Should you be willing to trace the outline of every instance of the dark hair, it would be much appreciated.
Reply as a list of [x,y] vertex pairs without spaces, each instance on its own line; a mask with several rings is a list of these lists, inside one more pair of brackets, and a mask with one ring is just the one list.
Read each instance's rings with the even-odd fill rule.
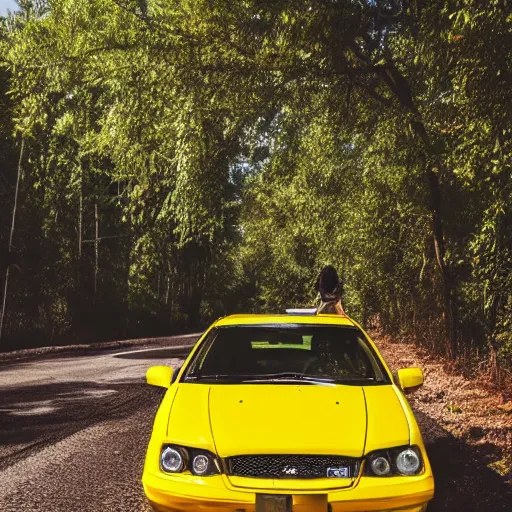
[[333,266],[329,265],[324,267],[320,273],[318,279],[318,290],[323,301],[326,299],[333,300],[333,295],[335,299],[341,298],[342,291],[342,286],[336,270]]

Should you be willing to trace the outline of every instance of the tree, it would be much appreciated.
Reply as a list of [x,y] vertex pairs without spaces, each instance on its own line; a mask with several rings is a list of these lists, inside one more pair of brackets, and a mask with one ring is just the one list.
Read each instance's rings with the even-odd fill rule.
[[[148,326],[183,328],[236,308],[271,309],[314,301],[315,275],[325,262],[339,265],[345,281],[347,306],[366,322],[378,317],[383,329],[413,337],[434,351],[466,359],[485,348],[492,355],[495,378],[510,348],[509,310],[510,136],[509,73],[510,19],[506,2],[390,0],[324,0],[320,2],[289,0],[206,1],[52,0],[50,11],[27,2],[21,16],[11,21],[3,47],[10,83],[14,129],[25,134],[28,171],[23,225],[34,237],[19,233],[25,252],[33,244],[44,250],[47,262],[32,268],[38,288],[34,296],[44,299],[36,317],[48,336],[65,336],[76,326],[103,315],[101,336],[113,336],[116,326],[107,327],[110,318],[124,318],[124,332],[146,332]],[[21,287],[12,303],[26,311]]]

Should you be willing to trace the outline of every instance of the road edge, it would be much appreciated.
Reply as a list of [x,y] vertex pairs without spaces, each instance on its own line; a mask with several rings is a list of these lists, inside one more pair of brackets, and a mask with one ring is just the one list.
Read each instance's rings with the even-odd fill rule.
[[[4,362],[12,362],[37,357],[41,357],[72,352],[82,352],[86,353],[107,350],[114,350],[123,348],[157,344],[168,344],[172,346],[179,342],[183,345],[192,346],[202,333],[194,333],[180,334],[166,337],[146,338],[142,338],[84,344],[44,347],[29,349],[24,349],[8,352],[0,353],[0,364]],[[182,343],[185,340],[191,340],[188,342]]]

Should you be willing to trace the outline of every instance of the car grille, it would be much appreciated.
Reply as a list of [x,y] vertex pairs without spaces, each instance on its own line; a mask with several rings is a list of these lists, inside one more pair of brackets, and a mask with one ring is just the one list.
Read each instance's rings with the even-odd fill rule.
[[235,456],[227,459],[227,469],[229,475],[247,477],[279,479],[303,479],[326,478],[328,475],[328,468],[348,468],[348,476],[351,478],[357,474],[359,469],[359,459],[341,456],[291,455],[251,455],[249,456]]

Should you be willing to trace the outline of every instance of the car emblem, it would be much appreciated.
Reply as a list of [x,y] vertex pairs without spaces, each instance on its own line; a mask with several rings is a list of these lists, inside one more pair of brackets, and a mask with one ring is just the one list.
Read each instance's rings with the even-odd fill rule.
[[290,466],[286,466],[282,469],[282,473],[286,475],[294,476],[298,475],[298,469],[295,467]]
[[347,467],[331,467],[327,469],[327,477],[334,478],[349,478],[350,476],[349,468]]

